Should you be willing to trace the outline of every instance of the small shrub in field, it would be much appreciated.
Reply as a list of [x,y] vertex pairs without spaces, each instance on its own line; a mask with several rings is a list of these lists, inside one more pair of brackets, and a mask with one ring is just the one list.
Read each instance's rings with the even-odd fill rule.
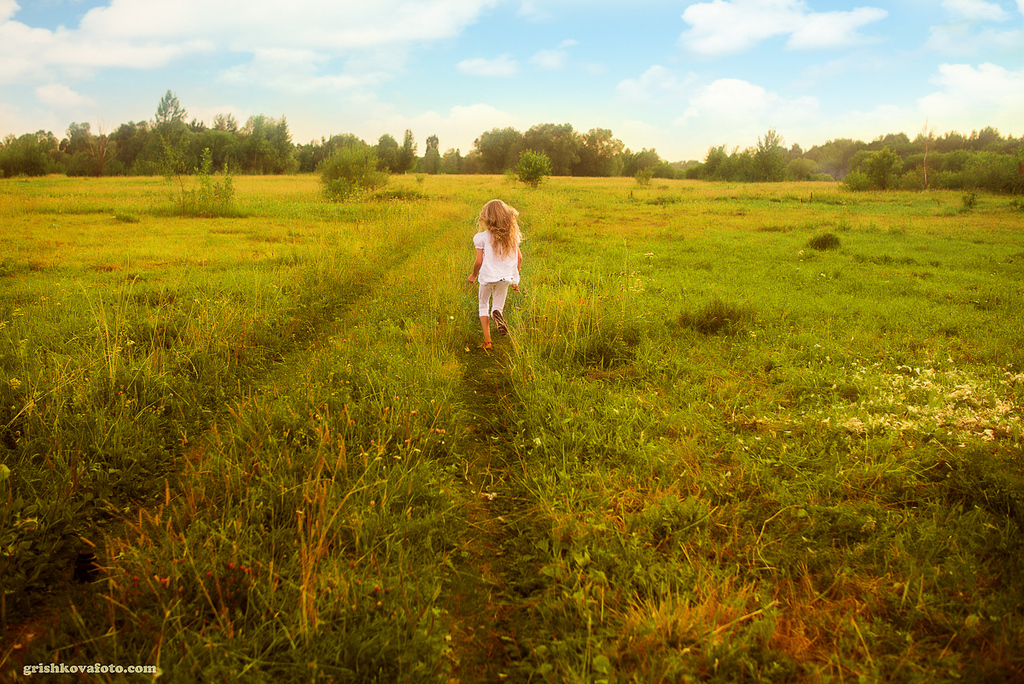
[[319,165],[318,169],[324,194],[330,201],[344,201],[357,193],[374,191],[387,185],[389,178],[388,173],[377,170],[378,161],[376,152],[370,147],[351,146],[339,150]]
[[635,180],[640,187],[648,187],[654,174],[654,168],[648,167],[637,172],[635,176]]
[[726,334],[732,334],[740,330],[753,316],[751,312],[741,307],[723,302],[720,298],[716,297],[698,312],[691,312],[685,311],[679,315],[678,323],[682,327],[691,328],[705,335]]
[[[196,184],[192,189],[186,188],[185,179],[187,175],[184,171],[180,159],[181,151],[170,146],[166,152],[165,175],[169,178],[176,178],[179,186],[178,209],[181,216],[202,217],[232,217],[240,215],[234,205],[234,197],[233,176],[227,171],[220,175],[220,180],[216,180],[212,170],[212,154],[209,148],[204,148],[199,167],[194,169]],[[123,218],[124,214],[119,214],[117,220],[130,223]]]
[[551,172],[551,165],[550,160],[547,155],[526,150],[521,153],[519,160],[515,168],[516,177],[522,182],[533,187],[538,187],[546,177],[550,176]]
[[832,233],[824,233],[815,236],[810,239],[807,246],[817,250],[822,251],[839,248],[841,243],[838,237]]
[[965,193],[962,197],[962,211],[965,213],[970,213],[977,207],[977,193],[973,191]]

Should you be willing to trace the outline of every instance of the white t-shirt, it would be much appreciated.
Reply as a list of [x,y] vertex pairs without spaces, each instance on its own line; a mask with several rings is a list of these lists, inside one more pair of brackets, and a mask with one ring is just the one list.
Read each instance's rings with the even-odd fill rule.
[[490,231],[485,231],[473,235],[473,241],[475,248],[484,250],[484,255],[478,278],[479,282],[484,283],[507,281],[514,284],[518,284],[520,279],[518,268],[518,249],[513,250],[503,258],[498,257],[492,244]]

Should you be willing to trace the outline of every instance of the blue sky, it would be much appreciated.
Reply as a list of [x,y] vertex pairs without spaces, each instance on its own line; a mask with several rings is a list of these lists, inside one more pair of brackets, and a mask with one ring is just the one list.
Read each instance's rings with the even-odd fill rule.
[[427,136],[437,134],[441,148],[469,151],[475,138],[491,128],[511,126],[523,131],[540,123],[570,123],[579,131],[605,127],[632,149],[653,148],[667,160],[703,159],[710,146],[749,147],[770,128],[804,149],[841,137],[869,140],[887,133],[904,132],[913,138],[927,126],[939,134],[994,126],[1004,135],[1024,136],[1024,0],[672,0],[288,0],[0,0],[0,137],[48,129],[61,138],[71,122],[89,122],[94,132],[109,132],[127,121],[152,120],[162,94],[171,89],[191,117],[210,123],[217,113],[232,114],[242,124],[252,115],[285,116],[296,144],[339,133],[353,133],[371,143],[386,132],[399,140],[411,128],[422,154]]

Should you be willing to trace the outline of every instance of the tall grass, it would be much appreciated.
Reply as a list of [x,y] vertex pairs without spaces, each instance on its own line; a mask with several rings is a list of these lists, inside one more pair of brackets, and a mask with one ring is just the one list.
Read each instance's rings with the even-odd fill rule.
[[[621,180],[559,179],[536,191],[492,177],[396,179],[394,194],[339,207],[321,204],[315,178],[235,178],[240,217],[185,221],[167,216],[165,186],[146,179],[4,182],[0,210],[6,224],[0,285],[0,493],[5,677],[37,662],[157,664],[170,681],[256,679],[300,681],[450,681],[468,677],[530,681],[896,681],[1011,680],[1022,675],[1020,406],[1024,396],[1017,274],[1021,212],[987,201],[971,214],[949,214],[955,195],[843,194],[832,185],[753,187],[678,182],[640,188]],[[496,195],[520,209],[526,236],[523,289],[505,310],[513,332],[484,357],[469,274],[475,213]],[[102,569],[98,582],[76,585],[70,568],[84,551],[94,552]],[[814,235],[840,233],[836,249],[808,248]]]

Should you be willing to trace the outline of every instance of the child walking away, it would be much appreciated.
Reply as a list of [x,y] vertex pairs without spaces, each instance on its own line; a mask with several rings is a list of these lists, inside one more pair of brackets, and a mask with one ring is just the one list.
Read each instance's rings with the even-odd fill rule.
[[479,215],[478,224],[481,231],[472,236],[476,251],[476,258],[472,272],[468,279],[470,283],[478,282],[478,295],[479,313],[484,339],[482,347],[486,350],[491,349],[490,318],[494,319],[499,334],[506,335],[508,330],[503,311],[509,286],[518,291],[522,256],[519,245],[523,238],[517,221],[518,211],[500,200],[496,199],[485,204]]

